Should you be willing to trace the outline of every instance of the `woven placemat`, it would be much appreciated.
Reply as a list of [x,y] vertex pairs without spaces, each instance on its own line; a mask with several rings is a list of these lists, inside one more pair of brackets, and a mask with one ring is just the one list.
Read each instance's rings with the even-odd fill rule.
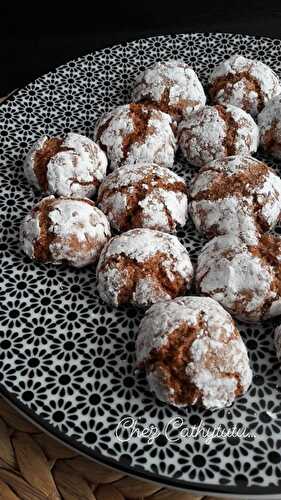
[[183,492],[167,489],[157,485],[129,477],[122,473],[100,465],[79,455],[44,433],[24,418],[4,400],[0,397],[0,500],[123,500],[131,499],[140,500],[220,500],[213,497],[196,496]]

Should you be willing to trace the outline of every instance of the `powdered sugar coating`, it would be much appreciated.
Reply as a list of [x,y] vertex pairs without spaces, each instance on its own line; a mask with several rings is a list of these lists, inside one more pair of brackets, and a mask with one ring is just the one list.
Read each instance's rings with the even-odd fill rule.
[[141,162],[155,163],[159,165],[172,168],[174,161],[174,156],[176,147],[176,143],[174,133],[172,129],[172,118],[167,114],[155,109],[149,108],[140,104],[130,104],[120,106],[103,115],[97,123],[95,130],[95,136],[97,141],[106,152],[110,163],[110,168],[113,170],[123,165]]
[[238,54],[235,54],[215,67],[209,78],[210,92],[214,103],[223,104],[230,104],[242,108],[253,116],[257,115],[268,101],[276,95],[281,94],[281,88],[278,76],[265,64],[260,61],[250,59]]
[[[68,133],[64,138],[58,152],[51,156],[46,166],[46,174],[47,187],[46,192],[60,196],[87,197],[92,197],[96,192],[98,186],[105,176],[107,167],[107,159],[105,154],[98,145],[85,136],[75,133]],[[25,175],[29,182],[38,190],[43,190],[36,173],[36,159],[38,152],[40,152],[49,139],[46,135],[37,140],[28,153],[24,165],[24,169]]]
[[231,105],[225,106],[218,105],[216,106],[205,106],[187,116],[185,120],[180,123],[179,128],[179,145],[187,161],[194,165],[199,167],[215,159],[219,159],[228,156],[250,154],[257,151],[259,139],[259,131],[257,126],[252,117],[241,109]]
[[153,229],[157,229],[166,232],[175,232],[177,226],[184,226],[187,216],[187,188],[184,180],[169,169],[153,164],[138,163],[134,165],[128,165],[117,169],[106,178],[100,187],[98,195],[98,203],[100,208],[107,216],[113,228],[119,231],[123,231],[136,227],[145,227]]
[[201,106],[205,106],[206,98],[203,87],[194,70],[188,65],[181,61],[165,61],[157,62],[150,67],[145,69],[136,79],[132,95],[132,101],[137,102],[148,102],[179,120],[182,116],[197,109]]
[[32,212],[26,216],[22,223],[20,227],[20,243],[24,252],[29,258],[33,259],[35,258],[34,253],[34,246],[35,242],[39,240],[40,236],[40,226],[39,213],[32,213]]
[[260,128],[260,142],[263,149],[277,159],[281,159],[281,95],[278,95],[271,100],[267,104],[262,111],[258,116],[258,124]]
[[[40,260],[56,264],[67,263],[75,267],[82,267],[96,261],[100,253],[102,248],[110,236],[110,229],[108,221],[105,215],[88,200],[69,198],[55,198],[53,195],[46,198],[43,198],[25,218],[21,226],[20,235],[21,244],[25,253],[32,259]],[[47,260],[45,255],[48,255]]]
[[183,406],[176,403],[173,388],[169,386],[160,370],[149,370],[149,362],[151,353],[157,351],[167,344],[170,335],[183,325],[190,328],[194,337],[189,348],[189,359],[185,366],[186,383],[193,386],[197,389],[192,404],[200,403],[210,409],[220,408],[231,405],[238,393],[238,381],[242,393],[246,392],[252,380],[252,374],[246,348],[230,315],[216,302],[210,298],[200,297],[181,297],[168,302],[160,302],[152,306],[146,313],[141,322],[136,344],[137,364],[147,366],[147,378],[151,389],[160,400],[178,406]]
[[38,190],[41,191],[41,187],[39,183],[39,181],[34,171],[35,162],[35,158],[38,151],[40,151],[48,140],[48,136],[43,136],[39,138],[38,138],[32,146],[28,152],[23,165],[24,172],[25,176],[29,183],[33,186]]
[[253,233],[245,236],[230,234],[214,238],[206,244],[198,258],[198,263],[196,273],[196,284],[198,291],[202,294],[213,298],[222,304],[230,313],[244,321],[253,322],[281,314],[280,280],[279,282],[281,259],[281,238],[271,235],[260,236]]
[[[193,268],[187,251],[175,236],[151,229],[133,229],[111,239],[102,251],[97,268],[98,290],[102,299],[111,305],[117,306],[121,303],[131,303],[138,306],[146,307],[157,301],[171,298],[173,294],[177,294],[178,288],[188,290],[193,276]],[[122,295],[125,291],[125,297],[124,301]],[[178,286],[177,280],[181,280]],[[151,258],[153,261],[150,267]]]
[[281,216],[281,179],[265,164],[249,156],[232,156],[210,162],[200,170],[191,187],[190,194],[190,214],[197,229],[208,237],[228,233],[228,232],[249,234],[256,231],[263,232],[275,226]]

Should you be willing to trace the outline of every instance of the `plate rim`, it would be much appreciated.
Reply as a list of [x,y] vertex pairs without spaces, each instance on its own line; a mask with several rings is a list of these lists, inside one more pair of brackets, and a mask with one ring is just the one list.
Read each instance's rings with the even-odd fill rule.
[[[248,487],[237,485],[215,485],[183,480],[174,478],[170,479],[166,476],[161,475],[143,470],[137,466],[126,465],[117,460],[105,456],[85,446],[61,431],[55,426],[44,420],[0,383],[0,395],[5,400],[21,414],[37,427],[59,442],[72,449],[88,459],[122,472],[127,475],[165,487],[173,488],[179,491],[193,492],[197,494],[219,495],[220,498],[226,494],[231,496],[229,498],[245,500],[245,494],[247,499],[274,500],[281,500],[281,486],[270,485],[265,487],[259,486],[252,486]],[[22,87],[12,90],[0,105],[1,108],[8,104],[17,98],[18,94],[26,89],[35,82],[53,74],[73,62],[77,62],[83,59],[89,55],[94,55],[107,49],[129,46],[137,42],[150,39],[151,40],[161,37],[174,37],[184,35],[215,35],[238,36],[246,37],[273,42],[277,42],[281,45],[281,39],[264,35],[260,35],[236,32],[227,32],[218,30],[210,31],[194,31],[190,31],[166,33],[160,32],[151,36],[143,36],[126,41],[117,43],[113,43],[71,59],[30,81]]]
[[[179,491],[193,492],[203,494],[224,496],[225,494],[230,495],[229,499],[246,500],[245,495],[250,499],[256,499],[258,495],[259,500],[280,500],[281,496],[281,490],[278,486],[254,487],[247,488],[241,486],[217,485],[210,489],[202,483],[173,479],[168,479],[167,477],[145,471],[142,471],[134,466],[125,465],[118,461],[104,456],[91,450],[82,444],[76,441],[35,414],[30,408],[20,401],[0,383],[0,395],[5,400],[21,414],[37,427],[45,432],[50,436],[67,447],[72,449],[88,459],[124,473],[127,475],[165,487],[173,488]],[[269,493],[268,494],[268,490],[273,490]]]
[[54,74],[60,69],[73,62],[81,60],[89,55],[93,55],[104,50],[118,47],[127,46],[136,42],[149,39],[152,40],[159,37],[176,37],[176,36],[197,34],[202,35],[226,35],[250,37],[261,40],[268,40],[272,42],[277,42],[281,44],[281,39],[267,35],[253,34],[237,32],[230,32],[217,30],[211,31],[191,31],[184,31],[169,33],[165,33],[161,32],[155,33],[151,36],[149,35],[131,39],[127,41],[116,43],[111,43],[98,49],[93,50],[75,58],[71,58],[64,63],[57,66],[54,69],[40,75],[35,79],[28,82],[22,87],[17,87],[13,89],[4,97],[4,101],[0,105],[1,107],[12,101],[17,97],[18,93],[25,89],[36,81],[49,75]]

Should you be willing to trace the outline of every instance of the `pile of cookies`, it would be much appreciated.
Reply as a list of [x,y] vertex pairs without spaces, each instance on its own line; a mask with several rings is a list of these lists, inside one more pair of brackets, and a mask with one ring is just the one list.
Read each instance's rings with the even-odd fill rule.
[[[96,123],[93,140],[76,133],[69,133],[62,137],[40,137],[28,152],[24,165],[25,176],[31,185],[45,195],[26,217],[21,225],[20,238],[24,253],[38,262],[76,266],[97,265],[97,286],[101,299],[110,306],[134,305],[145,310],[136,344],[137,367],[145,369],[150,387],[159,399],[177,406],[199,404],[211,409],[229,406],[236,397],[246,392],[251,382],[252,374],[246,349],[232,316],[245,321],[258,321],[281,314],[281,238],[267,232],[277,224],[281,216],[281,179],[269,166],[253,157],[259,147],[277,159],[281,159],[281,86],[277,75],[266,65],[239,55],[234,55],[216,67],[209,78],[208,89],[209,105],[202,85],[193,69],[181,61],[158,62],[138,75],[133,88],[131,103],[120,106],[104,114]],[[189,215],[195,227],[208,241],[201,252],[195,270],[187,251],[176,236],[176,230],[184,226]],[[190,164],[200,169],[189,187],[173,170],[178,148],[185,160],[184,168],[188,169]],[[194,281],[198,296],[186,296]],[[280,328],[276,334],[276,346],[281,346]]]

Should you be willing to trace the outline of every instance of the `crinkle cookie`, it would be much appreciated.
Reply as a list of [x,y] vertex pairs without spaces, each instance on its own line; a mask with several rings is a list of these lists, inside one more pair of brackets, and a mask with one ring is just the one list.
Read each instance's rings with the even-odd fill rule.
[[175,173],[165,167],[161,167],[155,164],[147,164],[139,163],[134,165],[128,165],[115,170],[104,180],[100,187],[98,195],[98,203],[100,208],[107,216],[112,227],[120,232],[126,231],[133,228],[140,227],[144,227],[152,229],[157,229],[166,232],[174,232],[178,226],[184,226],[187,216],[187,187],[185,181]]
[[104,114],[96,124],[95,133],[96,141],[100,144],[101,148],[105,151],[110,162],[110,168],[113,170],[126,164],[131,164],[141,162],[155,163],[161,166],[171,168],[173,167],[176,144],[174,132],[172,127],[173,121],[169,115],[158,110],[141,104],[126,104],[118,107]]
[[199,231],[209,238],[217,235],[229,233],[243,233],[247,234],[254,231],[263,232],[274,227],[281,217],[281,179],[275,174],[273,170],[264,163],[252,157],[245,156],[232,156],[210,162],[201,168],[191,187],[190,194],[190,213],[196,227]]
[[62,137],[50,137],[44,136],[39,138],[31,148],[27,155],[24,164],[24,172],[27,179],[35,188],[45,193],[53,194],[58,196],[79,197],[92,197],[96,192],[100,183],[106,175],[107,163],[107,159],[105,154],[98,145],[88,138],[82,135],[75,133],[69,133]]
[[132,98],[133,102],[140,102],[169,114],[178,122],[187,114],[206,104],[206,98],[203,87],[194,70],[187,64],[181,61],[165,61],[157,62],[150,67],[145,69],[137,78],[133,89]]
[[98,290],[101,298],[110,305],[115,306],[126,304],[131,304],[142,307],[146,307],[156,302],[185,294],[191,283],[193,276],[193,268],[187,251],[176,236],[150,229],[133,229],[121,235],[112,238],[104,248],[100,257],[97,269]]
[[234,105],[241,108],[255,117],[270,99],[281,93],[281,88],[279,78],[270,67],[260,61],[250,59],[238,54],[235,54],[215,67],[209,78],[209,93],[212,102],[217,104]]
[[281,314],[281,237],[269,234],[259,235],[247,235],[247,241],[242,237],[230,234],[214,238],[206,244],[198,258],[198,262],[196,274],[196,284],[198,292],[203,295],[211,297],[219,302],[234,316],[246,322],[254,322],[273,317]]
[[66,198],[56,198],[53,196],[48,196],[40,201],[25,218],[21,226],[20,233],[20,240],[24,251],[30,258],[40,262],[58,264],[68,264],[75,267],[82,267],[96,262],[103,247],[110,236],[110,228],[109,223],[105,215],[96,207],[92,201],[86,198],[82,199]]
[[258,118],[258,124],[260,128],[260,143],[265,152],[269,154],[278,159],[281,159],[281,94],[270,100],[259,115]]
[[178,133],[179,145],[186,160],[193,165],[200,167],[215,159],[220,159],[226,156],[249,154],[256,152],[259,140],[259,132],[258,127],[251,116],[241,109],[231,105],[224,106],[220,105],[214,106],[205,106],[187,116],[184,121],[180,122]]
[[154,305],[147,311],[141,322],[136,344],[137,363],[140,368],[145,368],[148,382],[151,389],[158,399],[178,407],[198,404],[210,409],[217,409],[231,405],[235,398],[245,393],[249,387],[252,379],[252,374],[245,345],[234,322],[229,314],[215,301],[209,298],[199,297],[181,297],[168,302],[161,302]]

